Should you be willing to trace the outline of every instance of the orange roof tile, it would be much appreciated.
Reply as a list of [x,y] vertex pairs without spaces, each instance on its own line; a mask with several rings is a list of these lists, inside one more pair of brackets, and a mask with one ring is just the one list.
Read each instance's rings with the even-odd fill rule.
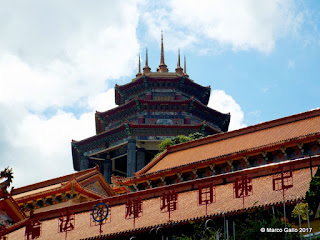
[[311,136],[320,136],[320,109],[311,111],[267,122],[242,129],[211,136],[201,139],[169,147],[166,155],[161,155],[154,160],[136,174],[137,175],[154,173],[155,172],[201,161],[216,158],[249,150],[260,148],[294,140]]
[[[256,206],[260,206],[278,204],[283,201],[283,196],[281,191],[273,191],[272,186],[272,175],[268,176],[256,178],[252,179],[253,195],[245,198],[245,208],[251,208]],[[206,217],[204,205],[198,205],[198,190],[190,191],[179,193],[178,198],[178,206],[176,211],[171,212],[171,220],[175,222],[180,222],[190,219]],[[243,209],[242,203],[242,199],[233,198],[233,182],[228,184],[216,186],[216,201],[208,206],[207,211],[207,215],[213,215],[231,212]],[[143,201],[143,215],[135,220],[135,228],[143,228],[161,224],[169,224],[168,213],[161,213],[160,208],[160,201],[159,197],[154,197]],[[125,204],[120,204],[111,207],[111,213],[109,221],[102,226],[103,234],[109,234],[134,230],[133,219],[125,220]],[[99,226],[90,226],[90,217],[91,211],[86,211],[75,215],[75,229],[68,233],[68,240],[93,237],[99,235]],[[293,180],[294,186],[286,191],[285,195],[286,201],[294,201],[298,198],[303,198],[309,187],[309,182],[311,178],[310,173],[310,168],[304,169],[293,171]],[[42,234],[41,238],[51,240],[60,239],[64,239],[66,234],[57,232],[58,218],[51,219],[42,221]],[[20,239],[24,238],[25,227],[8,234],[9,240]],[[313,168],[314,172],[317,168]]]
[[37,192],[29,195],[18,197],[20,198],[14,199],[19,203],[21,203],[26,202],[32,200],[40,199],[45,196],[51,196],[55,194],[65,192],[63,191],[71,190],[74,183],[74,185],[75,191],[83,194],[87,196],[91,197],[95,199],[103,198],[104,196],[93,191],[93,190],[85,188],[80,185],[76,179],[71,179],[68,183],[55,188]]
[[105,180],[99,171],[96,167],[82,171],[72,174],[41,182],[15,189],[11,191],[12,196],[17,202],[21,203],[51,195],[56,193],[65,191],[71,188],[72,182],[75,181],[78,190],[88,196],[95,198],[95,199],[105,197],[105,194],[101,193],[98,193],[90,188],[90,184],[98,182],[108,196],[114,196],[115,194],[111,187]]
[[76,178],[79,182],[79,178],[83,179],[82,178],[83,176],[95,174],[99,173],[99,172],[96,167],[74,173],[72,174],[71,174],[48,180],[36,183],[18,188],[12,188],[11,192],[12,196],[26,192],[31,192],[29,191],[37,190],[41,188],[48,188],[50,186],[54,185],[58,185],[64,182],[67,182],[73,178]]

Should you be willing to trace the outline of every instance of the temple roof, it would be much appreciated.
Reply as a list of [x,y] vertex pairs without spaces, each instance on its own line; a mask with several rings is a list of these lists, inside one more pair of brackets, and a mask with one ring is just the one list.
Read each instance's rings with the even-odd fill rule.
[[[12,188],[11,193],[13,198],[19,202],[23,201],[27,201],[31,199],[38,198],[41,194],[41,196],[46,195],[50,196],[54,192],[59,191],[66,188],[74,179],[81,189],[82,188],[95,181],[99,181],[102,186],[105,190],[109,196],[115,195],[112,189],[109,185],[104,179],[97,167],[96,167],[81,171],[75,173],[44,181],[18,188]],[[90,196],[99,197],[97,198],[104,197],[97,193],[93,192],[89,189],[83,190],[86,191]]]
[[[103,128],[104,127],[100,126],[103,118],[109,118],[108,121],[111,118],[126,118],[125,115],[121,114],[124,111],[129,111],[130,114],[132,114],[132,109],[136,110],[135,114],[138,115],[138,111],[151,111],[146,107],[153,105],[159,106],[158,111],[166,109],[161,108],[160,110],[160,106],[171,106],[175,105],[184,106],[188,106],[187,111],[196,114],[194,115],[204,114],[206,115],[201,117],[201,118],[209,122],[210,120],[210,125],[215,125],[211,127],[217,128],[217,132],[223,132],[228,130],[229,123],[230,119],[230,114],[225,114],[208,107],[196,99],[192,98],[184,100],[169,100],[165,101],[149,100],[142,99],[136,98],[138,99],[133,99],[122,105],[109,110],[104,112],[96,112],[96,116],[95,120],[97,133],[103,132]],[[171,111],[175,111],[171,108],[169,108]],[[182,109],[177,109],[176,111],[180,111]]]
[[[80,151],[89,153],[89,155],[103,151],[107,149],[111,150],[122,144],[127,141],[127,138],[130,137],[136,138],[136,136],[138,141],[140,136],[145,136],[144,131],[148,131],[150,137],[158,138],[159,136],[164,137],[171,137],[177,135],[185,135],[187,131],[189,134],[195,132],[199,132],[203,131],[209,134],[214,134],[222,131],[218,129],[211,126],[205,122],[198,124],[191,125],[191,124],[176,125],[154,124],[138,124],[125,122],[120,125],[110,130],[105,131],[98,134],[82,140],[78,141],[73,140],[71,144],[72,150],[73,161],[73,165],[75,170],[80,170],[79,162],[80,156]],[[110,138],[116,136],[118,133],[121,138],[117,137],[118,143],[113,145],[107,146],[106,143],[110,142]],[[158,140],[164,140],[159,138]]]
[[181,166],[207,160],[214,159],[225,156],[238,153],[252,149],[262,148],[268,146],[272,146],[282,142],[289,142],[298,139],[312,136],[316,137],[320,137],[320,109],[314,110],[267,122],[241,129],[225,133],[218,134],[190,142],[183,143],[175,146],[169,147],[165,153],[159,156],[137,173],[134,175],[150,174],[168,169],[176,168]]
[[[125,101],[135,97],[139,92],[139,91],[146,92],[150,86],[149,87],[147,83],[163,81],[166,82],[170,82],[179,84],[180,90],[183,92],[189,89],[196,89],[196,91],[193,91],[191,96],[189,92],[190,97],[194,95],[194,97],[200,100],[203,104],[207,105],[209,100],[210,94],[210,86],[205,87],[200,85],[196,83],[186,75],[182,75],[178,73],[174,72],[151,72],[146,75],[139,76],[132,80],[133,81],[123,85],[117,85],[116,83],[115,90],[115,101],[117,105],[125,104]],[[123,94],[121,98],[119,98],[119,94]],[[152,88],[163,88],[162,87],[157,87],[151,87]]]
[[[137,193],[126,194],[121,196],[111,197],[105,200],[111,208],[112,216],[102,227],[104,237],[114,235],[122,235],[126,232],[139,231],[143,230],[148,231],[155,226],[162,226],[182,223],[191,220],[206,218],[222,217],[224,214],[231,215],[240,214],[248,209],[271,206],[281,206],[283,203],[283,195],[282,191],[273,191],[272,185],[273,175],[252,178],[252,184],[253,190],[252,195],[245,198],[243,207],[243,198],[234,198],[233,182],[232,181],[225,184],[215,185],[215,202],[206,206],[197,204],[199,194],[197,189],[198,185],[205,181],[215,182],[216,176],[205,179],[176,184],[175,188],[178,193],[178,206],[176,211],[171,212],[171,218],[168,222],[168,213],[164,213],[160,211],[160,197],[162,192],[173,188],[169,186],[165,188],[153,189],[148,190]],[[71,208],[58,209],[34,215],[41,220],[43,226],[52,226],[50,227],[43,227],[42,236],[49,240],[61,238],[65,233],[58,233],[56,228],[52,227],[57,225],[57,218],[61,213],[71,209],[75,215],[75,230],[68,232],[68,238],[73,239],[99,239],[99,234],[98,227],[92,227],[89,222],[93,206],[100,201],[93,201],[93,202],[76,205]],[[288,204],[294,204],[299,199],[303,199],[308,188],[311,177],[309,168],[306,168],[293,171],[293,187],[286,190],[285,195],[285,199]],[[133,219],[125,219],[126,200],[141,196],[142,200],[143,215],[135,220],[135,224],[133,224]],[[21,228],[7,235],[10,239],[24,239],[25,228]],[[187,188],[182,186],[190,186]],[[313,168],[314,172],[317,169]]]

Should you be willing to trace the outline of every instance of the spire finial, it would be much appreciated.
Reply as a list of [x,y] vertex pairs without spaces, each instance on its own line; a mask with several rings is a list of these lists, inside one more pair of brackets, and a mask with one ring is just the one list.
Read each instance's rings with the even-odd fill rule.
[[186,70],[186,56],[184,56],[184,75],[188,76]]
[[163,31],[161,31],[161,51],[160,64],[157,70],[159,72],[168,72],[168,69],[166,65],[165,66],[164,55],[163,39]]
[[139,56],[139,73],[141,73],[141,66],[140,53]]
[[175,69],[176,71],[176,73],[183,75],[183,70],[180,65],[180,49],[178,49],[178,57],[177,68]]
[[150,73],[151,68],[148,66],[148,49],[146,49],[146,54],[145,67],[143,69],[143,73],[146,74]]
[[148,67],[148,49],[146,47],[146,55],[145,66]]
[[163,31],[161,31],[161,54],[160,65],[165,65],[164,58],[164,54],[163,39]]
[[139,56],[139,63],[138,66],[139,64],[138,70],[138,74],[137,72],[136,77],[142,76],[141,69],[141,64],[140,57],[140,53]]

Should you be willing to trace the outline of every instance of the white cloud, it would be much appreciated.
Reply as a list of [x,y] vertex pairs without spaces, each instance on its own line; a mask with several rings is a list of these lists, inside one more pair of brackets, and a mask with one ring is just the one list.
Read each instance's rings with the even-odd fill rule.
[[218,42],[218,48],[225,46],[230,46],[235,50],[241,50],[254,49],[264,53],[269,53],[274,48],[276,40],[290,32],[294,33],[298,31],[303,21],[303,14],[295,9],[295,1],[285,0],[272,0],[259,2],[252,0],[242,0],[244,1],[230,0],[224,1],[218,0],[214,1],[210,0],[191,1],[187,0],[172,0],[165,3],[150,3],[146,6],[152,5],[144,15],[150,35],[159,40],[159,32],[161,29],[165,31],[171,46],[173,42],[179,42],[182,47],[199,43],[210,45],[216,45],[212,42]]
[[239,105],[231,96],[227,94],[222,90],[212,90],[210,99],[208,105],[210,107],[214,109],[223,113],[228,113],[228,111],[231,115],[231,118],[229,127],[229,131],[234,130],[245,127],[247,126],[244,123],[244,114]]
[[[136,57],[139,50],[139,46],[136,36],[136,27],[138,23],[138,13],[134,2],[119,3],[115,4],[103,1],[98,4],[80,4],[76,1],[67,4],[63,2],[52,4],[44,4],[40,1],[34,1],[22,8],[11,1],[2,6],[0,12],[0,28],[1,32],[0,39],[0,79],[1,83],[0,102],[13,102],[21,104],[33,111],[42,111],[51,106],[54,107],[71,106],[81,99],[103,92],[108,86],[107,79],[133,75],[136,63]],[[14,15],[10,10],[15,10]]]
[[105,111],[114,106],[114,89],[106,91],[110,84],[109,80],[133,75],[136,67],[136,61],[139,50],[139,45],[136,35],[136,30],[139,16],[135,1],[116,2],[104,1],[99,1],[94,4],[81,1],[56,1],[52,3],[34,0],[27,3],[11,1],[2,3],[0,10],[0,126],[0,170],[8,166],[13,168],[15,178],[13,183],[16,187],[59,176],[73,172],[71,152],[71,139],[79,140],[95,135],[95,127],[94,110]]
[[98,94],[95,96],[88,99],[88,104],[91,109],[94,110],[101,112],[117,107],[117,106],[115,103],[115,90],[112,88],[107,91],[99,94]]
[[76,139],[82,139],[95,134],[94,123],[94,112],[84,113],[77,119],[73,114],[60,111],[57,114],[50,118],[29,113],[21,108],[20,111],[14,110],[7,106],[1,105],[0,110],[6,117],[1,119],[0,123],[0,127],[5,128],[0,138],[1,146],[1,157],[0,168],[2,169],[8,166],[12,167],[14,172],[14,179],[13,186],[17,187],[39,181],[44,180],[71,173],[73,172],[71,150],[71,136]]

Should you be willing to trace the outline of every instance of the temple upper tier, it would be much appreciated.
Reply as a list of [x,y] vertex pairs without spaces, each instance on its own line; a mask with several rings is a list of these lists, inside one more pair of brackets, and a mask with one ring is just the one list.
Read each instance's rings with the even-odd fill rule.
[[109,183],[112,175],[117,175],[129,177],[149,163],[159,150],[158,144],[165,139],[179,135],[187,135],[197,132],[209,135],[228,131],[230,115],[219,112],[207,106],[209,100],[211,88],[202,86],[191,80],[186,72],[186,60],[183,69],[180,65],[180,51],[178,55],[178,62],[174,72],[169,72],[164,60],[163,37],[161,37],[161,45],[160,64],[156,72],[152,72],[148,64],[148,52],[146,51],[145,65],[142,72],[139,56],[139,68],[135,78],[127,84],[115,87],[115,101],[118,107],[104,112],[96,112],[95,116],[96,130],[96,135],[79,141],[72,141],[73,167],[78,171],[90,168],[98,164],[102,173]]

